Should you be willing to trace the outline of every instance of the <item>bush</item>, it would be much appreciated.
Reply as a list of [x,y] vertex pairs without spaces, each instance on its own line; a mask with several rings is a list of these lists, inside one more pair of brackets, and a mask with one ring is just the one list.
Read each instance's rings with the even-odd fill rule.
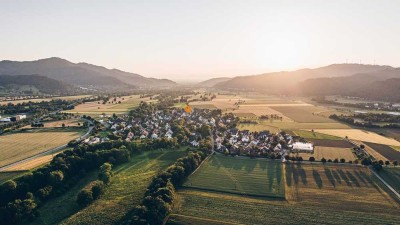
[[77,203],[81,206],[86,206],[90,204],[93,200],[93,195],[92,191],[86,190],[81,190],[77,196]]
[[92,193],[92,196],[94,200],[96,200],[100,198],[100,197],[104,192],[104,186],[105,186],[103,182],[101,181],[96,181],[94,185],[93,185],[91,189]]

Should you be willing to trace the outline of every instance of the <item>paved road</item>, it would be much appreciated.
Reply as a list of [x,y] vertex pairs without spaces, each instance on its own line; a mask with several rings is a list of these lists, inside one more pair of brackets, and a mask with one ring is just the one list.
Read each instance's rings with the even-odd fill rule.
[[[42,152],[37,154],[21,160],[15,162],[4,166],[0,167],[0,172],[4,171],[11,167],[30,161],[36,158],[50,154],[56,153],[67,147],[67,144],[61,146]],[[94,127],[92,123],[91,122],[87,120],[90,125],[87,132],[85,134],[80,137],[76,139],[78,141],[87,138],[91,133]]]

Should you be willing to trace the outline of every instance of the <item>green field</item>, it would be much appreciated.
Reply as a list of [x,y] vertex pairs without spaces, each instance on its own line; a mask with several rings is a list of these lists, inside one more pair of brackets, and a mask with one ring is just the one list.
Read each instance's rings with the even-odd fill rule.
[[265,196],[284,198],[284,191],[282,171],[282,166],[280,161],[275,161],[260,159],[238,158],[229,157],[218,155],[214,155],[203,163],[199,169],[193,174],[192,174],[184,184],[184,187],[218,191],[230,193],[235,193],[248,195]]
[[25,171],[13,171],[11,172],[0,172],[0,184],[6,181],[13,179],[22,175],[27,172]]
[[[40,217],[32,224],[118,224],[123,217],[141,202],[144,193],[152,177],[159,171],[176,161],[176,159],[185,155],[187,153],[182,149],[178,150],[166,150],[162,151],[158,150],[151,151],[138,155],[133,155],[130,162],[118,166],[113,169],[114,175],[111,183],[102,197],[84,209],[80,209],[75,200],[77,195],[81,189],[97,178],[97,172],[91,173],[65,194],[48,202],[39,209]],[[53,213],[56,208],[57,213]]]
[[379,173],[380,176],[388,183],[399,193],[400,193],[400,168],[398,167],[395,168],[391,167],[384,167]]
[[[219,192],[186,188],[177,192],[179,197],[168,224],[288,224],[398,224],[400,205],[388,192],[381,182],[370,172],[368,168],[344,165],[298,164],[290,164],[283,167],[286,201],[274,198],[245,196]],[[218,179],[203,180],[204,183],[217,183]],[[235,158],[231,163],[236,163]]]
[[303,138],[319,139],[336,140],[343,140],[343,138],[338,137],[330,135],[314,132],[302,130],[293,130],[294,134]]

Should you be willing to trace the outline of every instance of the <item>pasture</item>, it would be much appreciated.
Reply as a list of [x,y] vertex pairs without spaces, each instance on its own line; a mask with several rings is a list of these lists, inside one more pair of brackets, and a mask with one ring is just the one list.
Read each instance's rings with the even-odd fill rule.
[[[172,164],[177,159],[187,154],[184,149],[174,150],[155,150],[133,155],[128,163],[123,164],[113,168],[113,176],[112,181],[102,197],[94,202],[86,208],[81,209],[76,202],[76,196],[81,189],[89,185],[93,180],[97,178],[97,173],[90,175],[71,190],[59,197],[51,200],[44,205],[39,210],[41,216],[33,224],[102,224],[120,224],[123,217],[133,209],[136,205],[140,203],[148,185],[153,177],[156,173]],[[54,208],[60,210],[56,215],[54,212]]]
[[[345,159],[347,163],[349,160],[354,161],[356,158],[354,154],[352,153],[352,149],[348,148],[329,147],[315,146],[314,149],[314,153],[310,154],[311,153],[298,153],[299,156],[303,157],[304,161],[309,159],[309,157],[313,157],[318,161],[319,161],[323,158],[327,159],[326,160],[330,159],[332,160],[336,159],[340,160],[341,159]],[[296,156],[298,154],[294,154],[292,155]]]
[[261,159],[237,158],[229,157],[218,155],[214,155],[203,163],[199,169],[187,179],[183,186],[188,188],[192,188],[217,191],[231,193],[235,193],[247,195],[264,196],[283,198],[284,196],[284,192],[282,172],[282,166],[280,161],[276,161]]
[[226,193],[191,189],[178,190],[179,199],[168,224],[278,224],[393,224],[397,224],[400,218],[398,212],[400,205],[390,196],[377,178],[373,176],[367,168],[353,166],[325,165],[284,164],[284,170],[285,190],[287,201],[267,198],[235,195]]
[[320,133],[326,134],[339,137],[344,138],[348,137],[349,139],[362,141],[365,142],[370,142],[374,143],[387,145],[400,146],[400,142],[396,140],[379,135],[375,133],[358,129],[316,129],[313,131]]
[[82,130],[75,129],[55,130],[48,131],[41,129],[36,129],[18,133],[14,133],[0,136],[0,144],[1,148],[0,153],[0,167],[26,158],[34,155],[57,147],[66,144],[70,141],[75,139],[79,137]]

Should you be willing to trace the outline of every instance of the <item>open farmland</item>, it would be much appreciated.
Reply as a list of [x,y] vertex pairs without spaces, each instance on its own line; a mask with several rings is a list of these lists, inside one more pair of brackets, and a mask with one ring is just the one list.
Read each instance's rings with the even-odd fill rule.
[[[313,154],[307,153],[299,153],[298,155],[302,157],[304,157],[302,158],[308,161],[309,157],[313,157],[317,160],[319,161],[323,158],[327,159],[326,160],[330,159],[332,160],[336,159],[340,160],[341,159],[345,159],[347,163],[349,160],[354,161],[356,158],[354,154],[352,153],[352,149],[348,148],[328,147],[315,146]],[[294,156],[297,155],[297,154],[293,154]]]
[[386,191],[378,180],[366,168],[351,166],[342,166],[334,165],[330,166],[316,165],[301,165],[291,164],[284,167],[287,201],[257,197],[252,197],[209,191],[189,189],[178,190],[179,200],[168,224],[287,224],[394,224],[398,224],[400,217],[398,213],[399,205]]
[[345,148],[353,148],[354,146],[353,144],[348,141],[343,139],[341,140],[335,140],[319,139],[315,139],[307,138],[307,140],[314,144],[314,146],[330,147]]
[[391,161],[397,160],[400,161],[400,152],[396,150],[389,146],[380,144],[366,142],[367,145],[383,156],[387,159]]
[[68,129],[55,131],[47,131],[40,129],[34,130],[18,133],[9,134],[0,136],[0,144],[1,148],[0,153],[0,167],[26,158],[51,149],[61,146],[68,143],[68,142],[77,138],[80,136],[80,130],[74,130]]
[[[141,101],[150,101],[150,97],[144,98],[140,98],[140,96],[138,95],[134,95],[130,96],[125,96],[116,98],[116,102],[112,103],[110,102],[114,99],[110,99],[106,104],[102,104],[102,102],[100,101],[88,102],[81,104],[77,106],[72,110],[65,111],[65,112],[77,114],[84,114],[93,115],[105,113],[111,114],[113,113],[120,114],[125,113],[139,105]],[[120,102],[122,103],[117,103]]]
[[325,134],[314,132],[303,130],[293,130],[294,134],[303,138],[309,139],[308,138],[312,139],[316,139],[333,140],[342,140],[344,139],[336,136],[334,136]]
[[252,132],[258,132],[262,131],[267,130],[272,133],[276,133],[280,132],[280,129],[278,127],[270,126],[262,124],[246,123],[241,123],[236,127],[240,130],[248,130]]
[[92,96],[90,95],[78,95],[76,96],[67,96],[57,97],[49,98],[31,99],[25,99],[9,101],[0,101],[0,105],[5,105],[9,103],[16,104],[18,104],[26,102],[35,102],[50,101],[55,99],[68,100],[73,100],[80,99]]
[[317,110],[324,110],[317,107],[311,105],[307,105],[309,106],[276,106],[270,107],[273,109],[288,117],[297,122],[304,123],[330,123],[334,122],[334,121],[328,118],[321,116],[320,116],[316,114],[320,111]]
[[320,133],[336,136],[344,138],[348,137],[350,139],[357,140],[365,142],[369,142],[387,145],[400,146],[400,142],[393,139],[382,136],[372,132],[356,129],[316,129],[313,131]]
[[[185,149],[172,150],[158,150],[150,151],[140,154],[134,154],[129,162],[118,166],[113,169],[114,174],[111,183],[105,192],[101,199],[97,200],[87,207],[82,210],[76,202],[76,196],[82,187],[89,186],[91,181],[96,178],[96,174],[86,180],[86,185],[82,184],[79,189],[74,189],[66,194],[48,202],[40,210],[41,217],[33,224],[95,224],[103,225],[120,224],[122,219],[140,202],[151,180],[160,170],[164,169],[176,161],[176,159],[186,155]],[[54,214],[53,212],[54,209],[60,209],[60,213]]]
[[[62,127],[62,123],[63,124],[67,127],[78,127],[78,123],[82,126],[84,122],[85,121],[75,118],[71,119],[62,120],[48,121],[42,121],[44,126],[44,128],[54,128],[58,127],[58,128]],[[22,128],[36,129],[33,127],[30,126],[32,125],[27,125]],[[37,129],[41,129],[43,128],[39,128]]]
[[259,159],[259,160],[244,158],[236,158],[217,155],[213,155],[208,161],[204,162],[198,170],[188,178],[188,180],[184,183],[184,187],[218,191],[230,193],[236,193],[240,194],[261,196],[284,197],[284,192],[282,172],[282,166],[280,161],[276,161]]

